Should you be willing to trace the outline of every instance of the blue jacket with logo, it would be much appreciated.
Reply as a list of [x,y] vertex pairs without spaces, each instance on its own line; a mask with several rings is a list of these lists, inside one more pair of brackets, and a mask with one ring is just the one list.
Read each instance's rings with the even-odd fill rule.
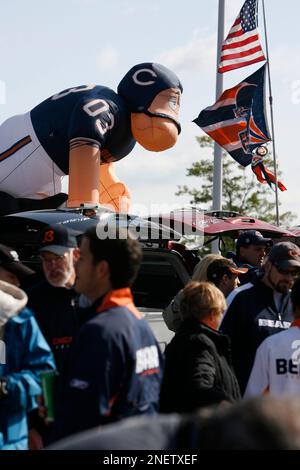
[[292,307],[289,294],[281,295],[281,307],[279,311],[275,303],[274,296],[274,291],[261,280],[262,272],[257,272],[256,279],[253,277],[253,283],[246,284],[232,291],[226,300],[228,308],[224,316],[220,327],[220,331],[227,335],[231,339],[232,361],[233,367],[240,386],[241,392],[244,393],[254,361],[257,348],[267,337],[289,328],[291,321],[293,320]]
[[[32,312],[24,307],[19,313],[20,298],[16,298],[10,293],[15,292],[24,297],[26,305],[27,298],[21,290],[11,285],[4,293],[3,287],[6,283],[0,281],[0,327],[2,327],[2,353],[0,363],[0,377],[7,379],[7,396],[0,398],[0,450],[24,450],[28,448],[28,438],[27,413],[37,407],[36,396],[41,394],[41,387],[40,372],[54,368],[53,356],[35,320]],[[14,303],[15,311],[7,313],[5,309],[5,298],[9,295]]]
[[152,414],[158,412],[160,386],[162,375],[162,356],[159,346],[149,325],[138,310],[134,306],[130,290],[126,288],[112,291],[107,294],[99,305],[95,305],[91,307],[85,317],[85,321],[74,341],[70,368],[65,387],[63,399],[59,400],[60,408],[56,423],[56,437],[67,435],[105,423],[119,420],[129,416],[143,414]]

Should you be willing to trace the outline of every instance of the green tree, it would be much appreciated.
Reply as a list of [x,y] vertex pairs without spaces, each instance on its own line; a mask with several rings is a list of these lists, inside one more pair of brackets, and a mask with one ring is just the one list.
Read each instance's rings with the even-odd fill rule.
[[[234,211],[242,215],[247,215],[275,224],[276,219],[275,210],[275,200],[274,193],[267,184],[262,184],[258,182],[255,176],[249,167],[246,169],[239,165],[229,156],[227,152],[223,152],[223,210]],[[211,210],[212,206],[213,182],[213,158],[203,159],[193,163],[191,167],[187,169],[187,176],[196,176],[200,179],[198,188],[192,188],[186,185],[178,187],[177,196],[189,194],[191,197],[190,203],[193,205],[198,205],[205,210]],[[291,225],[296,216],[293,213],[289,212],[280,213],[280,225]],[[201,148],[213,148],[214,143],[210,137],[206,136],[196,137]],[[267,159],[266,164],[272,171],[273,163],[271,159]]]

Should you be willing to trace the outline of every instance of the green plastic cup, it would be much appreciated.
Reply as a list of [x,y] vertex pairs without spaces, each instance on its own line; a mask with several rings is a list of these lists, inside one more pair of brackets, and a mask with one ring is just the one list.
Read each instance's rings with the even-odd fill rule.
[[42,372],[41,375],[42,388],[43,394],[44,404],[47,410],[46,421],[49,422],[54,422],[55,396],[55,386],[58,373],[55,369],[50,371]]

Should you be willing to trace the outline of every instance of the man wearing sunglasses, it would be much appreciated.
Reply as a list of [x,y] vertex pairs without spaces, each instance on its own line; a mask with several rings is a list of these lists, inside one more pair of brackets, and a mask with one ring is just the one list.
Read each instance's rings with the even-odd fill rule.
[[46,227],[41,234],[39,250],[43,269],[44,279],[28,291],[29,303],[30,307],[34,311],[38,323],[45,337],[53,352],[58,370],[62,372],[65,366],[74,334],[77,332],[78,326],[77,310],[78,296],[73,288],[76,276],[75,271],[75,265],[79,257],[79,249],[77,245],[76,232],[75,232],[60,224]]
[[289,329],[266,339],[259,347],[257,351],[253,368],[248,383],[245,394],[246,397],[256,396],[267,393],[271,395],[294,395],[299,396],[300,392],[300,362],[299,360],[300,354],[300,279],[299,277],[294,284],[291,293],[291,298],[293,306],[293,311],[294,319]]
[[257,348],[264,339],[289,327],[293,318],[290,297],[290,291],[296,279],[300,273],[300,250],[297,245],[290,242],[281,242],[272,247],[261,269],[251,283],[246,284],[232,292],[227,299],[228,308],[226,312],[220,329],[230,337],[232,346],[232,357],[234,369],[239,382],[242,393],[244,392],[253,364]]
[[[75,269],[76,262],[79,258],[79,249],[77,245],[76,233],[62,224],[55,224],[44,229],[40,235],[39,251],[44,278],[34,286],[27,290],[29,300],[28,304],[33,311],[38,324],[53,353],[57,370],[62,376],[67,368],[73,339],[77,332],[79,325],[78,312],[79,296],[73,288],[76,276]],[[33,412],[30,416],[30,448],[34,450],[38,449],[48,442],[51,435],[51,426],[46,425],[42,419]]]

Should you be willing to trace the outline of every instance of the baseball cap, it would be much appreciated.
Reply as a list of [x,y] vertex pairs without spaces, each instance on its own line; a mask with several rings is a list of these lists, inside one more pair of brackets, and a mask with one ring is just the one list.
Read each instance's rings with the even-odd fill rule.
[[17,276],[24,277],[33,275],[36,272],[26,266],[20,261],[18,253],[14,249],[0,243],[0,267],[2,267],[8,271],[16,275]]
[[280,242],[272,247],[268,255],[268,260],[274,265],[280,269],[286,270],[290,268],[295,267],[300,269],[300,250],[298,246],[291,242]]
[[247,247],[251,245],[263,245],[271,247],[273,244],[273,242],[271,238],[264,238],[262,234],[258,231],[254,230],[247,230],[239,235],[239,236],[236,243],[236,248],[238,249],[241,247]]
[[248,268],[239,267],[230,259],[224,258],[220,258],[222,259],[217,259],[210,263],[207,269],[207,280],[213,282],[213,283],[217,282],[218,283],[222,278],[225,274],[236,274],[234,275],[244,274],[248,272]]
[[61,224],[58,224],[46,227],[41,234],[39,252],[48,251],[57,255],[64,255],[69,249],[74,248],[78,246],[76,238],[76,232],[71,229],[67,228]]

